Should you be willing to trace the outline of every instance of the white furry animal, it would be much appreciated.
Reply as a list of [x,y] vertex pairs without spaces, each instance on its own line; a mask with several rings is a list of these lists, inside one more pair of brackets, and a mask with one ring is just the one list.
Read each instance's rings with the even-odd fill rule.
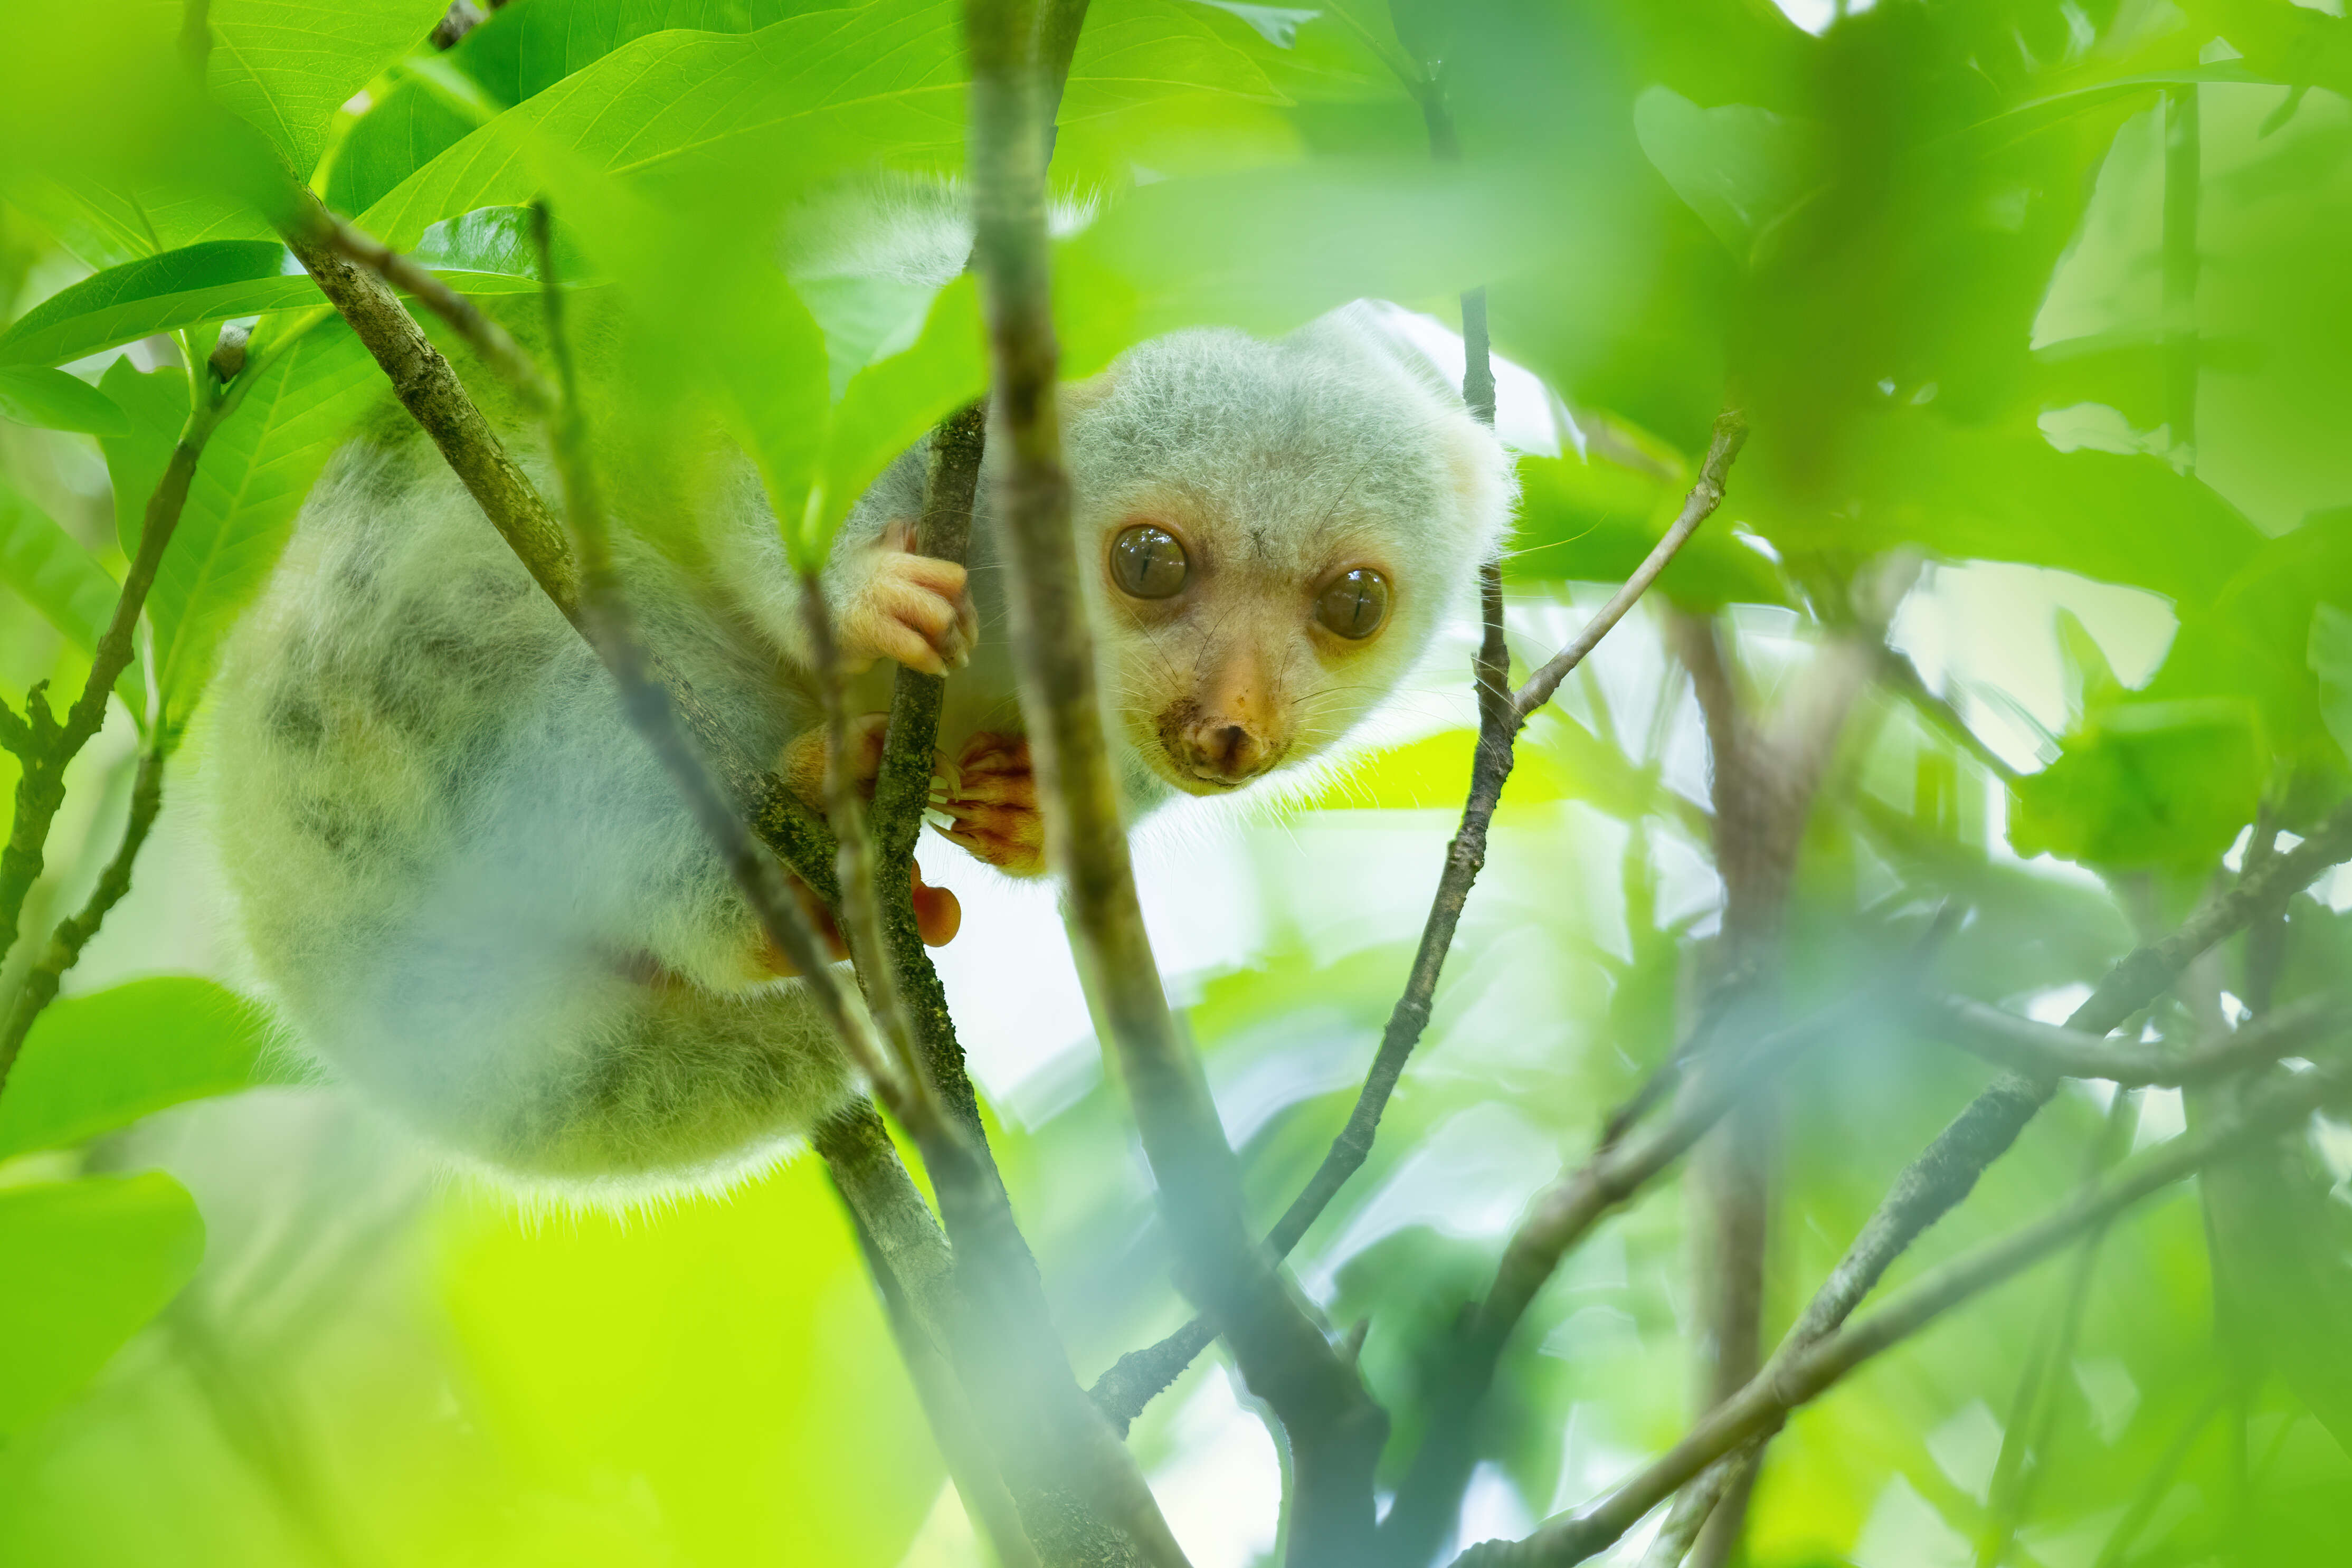
[[[846,1100],[853,1080],[643,745],[625,727],[605,675],[427,444],[411,439],[346,447],[312,496],[264,600],[236,633],[217,692],[216,831],[253,957],[298,1040],[363,1095],[451,1154],[583,1197],[723,1182],[768,1162]],[[1503,450],[1422,364],[1346,310],[1273,343],[1225,330],[1188,330],[1135,348],[1096,381],[1066,389],[1066,444],[1101,665],[1131,816],[1180,793],[1222,794],[1331,745],[1394,688],[1499,542],[1512,484]],[[824,581],[847,651],[873,664],[856,694],[867,711],[884,707],[891,662],[952,670],[941,737],[953,841],[1014,875],[1042,870],[1042,841],[1007,652],[983,473],[971,572],[907,552],[927,455],[908,452],[859,503],[834,549]],[[795,596],[772,517],[747,471],[701,521],[700,549],[627,544],[623,564],[646,633],[753,755],[804,763],[815,715]]]

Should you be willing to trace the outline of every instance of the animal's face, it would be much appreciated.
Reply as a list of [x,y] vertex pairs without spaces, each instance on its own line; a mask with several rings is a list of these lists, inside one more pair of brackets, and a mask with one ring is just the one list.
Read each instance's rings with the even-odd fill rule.
[[1129,740],[1155,773],[1181,790],[1196,795],[1223,794],[1329,745],[1394,685],[1417,650],[1417,575],[1377,530],[1330,529],[1311,539],[1285,539],[1278,529],[1221,515],[1196,497],[1174,491],[1135,497],[1101,528],[1099,569],[1108,645]]
[[1496,538],[1509,487],[1502,452],[1449,394],[1418,376],[1362,325],[1339,318],[1271,344],[1225,331],[1181,332],[1134,350],[1098,382],[1074,391],[1067,430],[1080,538],[1089,550],[1107,683],[1129,743],[1153,774],[1191,795],[1222,795],[1328,747],[1396,687]]

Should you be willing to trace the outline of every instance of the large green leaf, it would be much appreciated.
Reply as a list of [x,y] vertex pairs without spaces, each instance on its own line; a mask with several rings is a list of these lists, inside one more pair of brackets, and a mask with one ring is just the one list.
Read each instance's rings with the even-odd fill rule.
[[539,93],[635,38],[659,31],[686,30],[731,34],[748,33],[795,15],[828,8],[828,0],[532,0],[532,4],[509,5],[469,32],[454,55],[459,67],[498,101],[511,105]]
[[2098,580],[2145,587],[2190,605],[2209,601],[2263,546],[2263,535],[2219,493],[2153,456],[2054,448],[2038,431],[1962,427],[1927,409],[1906,408],[1857,418],[1843,431],[1832,470],[1801,474],[1786,465],[1788,447],[1772,448],[1762,431],[1743,459],[1738,481],[1748,523],[1780,548],[1876,551],[1908,541],[1952,558],[1996,559],[2061,568]]
[[189,246],[110,268],[61,290],[26,312],[0,335],[0,362],[57,364],[178,327],[282,308],[316,298],[315,287],[283,246],[269,241],[224,241]]
[[1337,306],[1365,296],[1412,301],[1446,295],[1529,266],[1558,240],[1561,215],[1528,203],[1520,183],[1499,170],[1472,174],[1417,159],[1309,164],[1149,184],[1139,189],[1061,247],[1056,262],[1055,307],[1068,374],[1087,374],[1134,342],[1186,325],[1217,321],[1266,333],[1284,331]]
[[268,1066],[268,1025],[259,1008],[209,980],[191,976],[165,976],[133,981],[89,995],[55,1001],[37,1019],[0,1103],[0,1156],[78,1143],[174,1104],[289,1079]]
[[1634,125],[1644,153],[1666,181],[1743,266],[1769,243],[1772,229],[1822,179],[1818,130],[1754,106],[1736,104],[1704,110],[1669,89],[1654,86],[1634,101]]
[[[120,592],[119,583],[64,528],[0,476],[0,581],[16,591],[80,652],[91,654],[112,616]],[[134,716],[145,714],[144,685],[139,664],[135,661],[126,666],[116,685]],[[5,1122],[6,1099],[0,1097],[0,1122]]]
[[394,85],[358,120],[338,147],[329,174],[325,197],[328,206],[343,214],[365,210],[417,169],[477,128],[477,122],[424,78],[411,76]]
[[169,709],[178,716],[189,712],[209,677],[218,643],[235,616],[257,591],[283,547],[297,510],[336,446],[383,390],[380,371],[364,349],[341,320],[329,320],[303,334],[259,374],[236,412],[212,434],[195,471],[182,519],[159,569],[147,605],[155,632],[155,664]]
[[126,557],[135,556],[149,499],[159,484],[191,409],[186,373],[174,365],[142,372],[125,356],[109,365],[100,387],[125,413],[128,428],[122,435],[100,438],[112,487],[118,539]]
[[300,175],[316,166],[335,111],[402,53],[421,44],[447,7],[441,0],[214,0],[207,17],[213,35],[205,81],[214,98],[265,133]]
[[106,435],[123,434],[129,426],[122,411],[109,399],[73,375],[46,366],[0,366],[0,416],[37,427]]
[[0,1190],[0,1438],[22,1431],[68,1401],[138,1330],[163,1308],[193,1274],[204,1250],[204,1225],[192,1198],[177,1182],[159,1172],[126,1177],[107,1176]]
[[2100,714],[2081,732],[2068,736],[2063,752],[2046,770],[2016,781],[2008,836],[2019,853],[2029,856],[2044,852],[2105,869],[2202,868],[2220,857],[2256,812],[2266,771],[2255,712],[2249,701],[2215,698],[2193,701],[2119,703]]
[[523,204],[540,193],[551,152],[597,172],[663,182],[695,183],[752,204],[856,162],[919,148],[947,153],[961,145],[963,103],[961,44],[950,10],[915,0],[884,0],[857,9],[793,17],[743,36],[669,31],[636,38],[500,116],[436,158],[365,213],[362,225],[397,246],[410,245],[433,222],[480,206]]
[[1088,8],[1057,119],[1066,123],[1178,93],[1213,92],[1266,102],[1285,101],[1254,58],[1224,39],[1207,16],[1184,0],[1109,0]]

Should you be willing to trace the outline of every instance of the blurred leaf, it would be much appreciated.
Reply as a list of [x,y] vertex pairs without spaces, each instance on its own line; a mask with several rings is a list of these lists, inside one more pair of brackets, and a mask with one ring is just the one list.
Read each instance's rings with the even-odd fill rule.
[[2035,432],[1959,427],[1925,408],[1908,408],[1858,417],[1846,428],[1833,469],[1815,475],[1793,474],[1761,433],[1742,462],[1738,481],[1748,523],[1785,552],[1822,548],[1873,553],[1909,541],[1950,558],[1995,559],[2060,568],[2097,580],[2147,587],[2191,607],[2210,601],[2263,545],[2263,536],[2220,493],[2153,456],[2130,456],[2086,449],[2062,454]]
[[63,289],[27,311],[0,335],[0,361],[55,365],[155,333],[306,303],[317,299],[316,287],[283,246],[269,241],[224,241],[185,247],[110,268]]
[[2352,1217],[2329,1198],[2327,1177],[2314,1170],[2300,1136],[2263,1145],[2201,1175],[2199,1187],[2208,1212],[2221,1331],[2252,1369],[2273,1369],[2348,1454],[2352,1454],[2352,1342],[2343,1331],[2352,1313]]
[[838,402],[854,376],[880,359],[913,347],[939,290],[936,287],[889,277],[834,276],[797,280],[795,287],[824,335],[832,397]]
[[261,1009],[211,981],[186,975],[135,980],[91,994],[53,1001],[37,1019],[0,1104],[0,1157],[79,1143],[186,1101],[291,1081],[268,1062],[270,1030]]
[[[1590,460],[1569,452],[1557,458],[1531,455],[1519,458],[1520,507],[1505,565],[1509,578],[1619,583],[1630,576],[1654,548],[1679,510],[1687,482],[1671,470],[1637,469],[1601,459],[1596,450]],[[1786,603],[1789,596],[1776,565],[1730,533],[1727,520],[1712,520],[1683,548],[1659,579],[1660,590],[1681,604],[1707,608],[1731,602]]]
[[2309,637],[2309,662],[2320,683],[2325,724],[2348,758],[2352,758],[2352,612],[2323,602],[2315,607]]
[[976,281],[967,274],[939,292],[926,315],[917,319],[921,332],[905,350],[891,355],[887,342],[880,346],[880,357],[852,377],[829,415],[822,472],[825,504],[820,520],[821,536],[803,542],[811,554],[828,547],[834,531],[863,492],[890,462],[925,434],[946,413],[986,390],[986,370]]
[[1217,92],[1261,101],[1284,101],[1251,56],[1225,42],[1205,16],[1185,0],[1107,0],[1088,8],[1057,120],[1066,123],[1180,92]]
[[214,98],[267,135],[300,176],[306,177],[318,162],[334,113],[400,54],[421,45],[447,7],[441,0],[213,0],[207,14],[212,37],[205,84]]
[[[337,147],[323,199],[331,209],[346,214],[364,211],[415,171],[477,128],[479,122],[451,103],[445,94],[419,77],[408,76],[400,80],[362,116]],[[526,15],[529,8],[518,8],[516,15]]]
[[187,374],[175,365],[142,372],[126,355],[107,367],[99,387],[126,414],[127,434],[100,439],[111,484],[118,539],[126,558],[135,556],[148,502],[160,482],[191,410]]
[[205,1231],[194,1201],[178,1183],[158,1172],[126,1177],[108,1176],[0,1190],[0,1270],[9,1284],[0,1301],[0,1437],[22,1432],[71,1398],[134,1333],[156,1314],[191,1277],[203,1253]]
[[[540,288],[539,266],[528,206],[486,207],[429,226],[409,253],[411,258],[431,268],[453,288],[464,294],[536,293]],[[590,287],[600,280],[560,230],[555,256],[558,269],[568,287]]]
[[[65,529],[0,476],[0,580],[20,594],[81,653],[91,654],[110,621],[120,594],[120,585]],[[116,687],[135,719],[145,714],[143,676],[135,659],[125,667]],[[0,1125],[5,1124],[6,1099],[0,1097]]]
[[537,161],[551,152],[593,172],[697,188],[751,208],[772,204],[784,193],[824,178],[854,161],[862,164],[898,149],[951,152],[961,145],[963,90],[960,41],[948,12],[923,0],[881,0],[865,7],[792,17],[744,36],[667,31],[635,38],[519,105],[444,152],[368,210],[362,225],[394,246],[405,246],[435,221],[481,206],[523,204],[538,195],[543,176]]
[[1148,184],[1109,208],[1089,228],[1062,245],[1056,258],[1055,307],[1066,374],[1089,374],[1130,344],[1183,326],[1215,322],[1269,335],[1289,329],[1332,308],[1366,297],[1409,300],[1457,292],[1492,276],[1517,271],[1543,254],[1559,218],[1528,204],[1520,179],[1500,171],[1470,172],[1418,160],[1315,164]]
[[501,104],[517,104],[597,61],[625,43],[655,32],[677,30],[744,34],[806,12],[828,8],[827,0],[534,0],[496,11],[465,37],[453,57],[459,67]]
[[803,1157],[722,1198],[685,1196],[629,1216],[583,1212],[553,1226],[495,1199],[447,1215],[439,1278],[464,1385],[538,1488],[593,1499],[611,1475],[628,1477],[629,1518],[656,1510],[662,1531],[703,1561],[887,1567],[899,1561],[940,1484],[940,1467],[860,1262],[850,1226],[816,1159]]
[[366,410],[385,393],[375,361],[339,319],[310,328],[263,369],[235,413],[214,432],[198,464],[178,528],[163,559],[147,605],[155,631],[155,664],[170,711],[178,717],[192,710],[211,674],[217,645],[236,616],[259,589],[278,559],[300,505],[330,456]]
[[2091,716],[2084,729],[2068,737],[2062,756],[2045,770],[2015,782],[2009,839],[2021,856],[2049,852],[2105,869],[2204,867],[2221,855],[2254,815],[2265,774],[2254,709],[2244,699],[2120,703]]
[[68,373],[43,366],[0,366],[0,416],[36,427],[115,436],[128,432],[128,423],[121,410],[102,393]]
[[1644,154],[1742,266],[1757,255],[1773,228],[1821,179],[1817,130],[1768,110],[1738,103],[1704,110],[1666,87],[1652,87],[1634,102],[1634,123]]
[[2061,606],[2056,614],[2056,628],[2069,714],[2077,720],[2103,712],[2123,699],[2126,691],[2099,644],[2074,612]]
[[1288,49],[1296,47],[1299,26],[1324,15],[1320,10],[1270,6],[1241,3],[1237,0],[1197,0],[1197,2],[1235,16],[1244,21],[1269,43],[1280,48]]
[[73,644],[86,653],[92,651],[112,614],[120,586],[74,538],[5,479],[0,479],[0,580],[17,591]]

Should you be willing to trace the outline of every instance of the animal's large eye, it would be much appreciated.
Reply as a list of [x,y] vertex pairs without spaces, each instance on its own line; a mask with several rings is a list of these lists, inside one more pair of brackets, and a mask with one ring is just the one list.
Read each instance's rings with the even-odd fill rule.
[[1318,622],[1336,634],[1353,641],[1370,637],[1385,621],[1391,595],[1390,584],[1382,574],[1370,568],[1354,568],[1341,574],[1324,588],[1316,601],[1315,613]]
[[1181,590],[1189,575],[1189,561],[1181,543],[1167,529],[1147,524],[1131,526],[1117,536],[1111,547],[1112,576],[1121,590],[1133,597],[1148,600],[1166,599]]

